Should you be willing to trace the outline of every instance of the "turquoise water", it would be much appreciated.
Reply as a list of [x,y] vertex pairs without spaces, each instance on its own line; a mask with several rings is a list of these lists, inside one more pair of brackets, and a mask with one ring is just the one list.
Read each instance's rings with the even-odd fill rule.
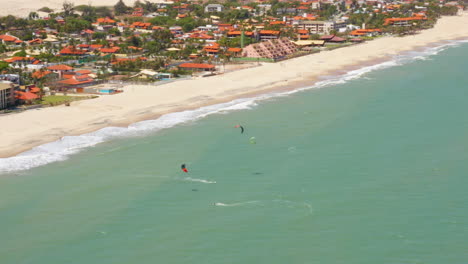
[[[468,230],[468,177],[468,115],[467,93],[468,85],[468,44],[442,51],[437,55],[365,74],[360,78],[322,89],[315,89],[257,102],[248,110],[225,112],[138,137],[115,139],[84,150],[66,160],[24,171],[5,174],[0,177],[0,264],[97,263],[345,263],[368,264],[426,263],[466,263],[468,256],[467,244]],[[243,135],[233,127],[240,123],[247,129]],[[190,173],[184,174],[180,169],[180,163],[186,163]],[[256,138],[256,144],[248,143],[251,136]]]

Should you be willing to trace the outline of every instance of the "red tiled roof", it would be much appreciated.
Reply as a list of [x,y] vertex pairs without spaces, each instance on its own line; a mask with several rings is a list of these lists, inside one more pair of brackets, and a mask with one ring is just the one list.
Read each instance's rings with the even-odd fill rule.
[[328,40],[332,39],[335,35],[323,35],[325,36],[321,36],[320,39],[321,40]]

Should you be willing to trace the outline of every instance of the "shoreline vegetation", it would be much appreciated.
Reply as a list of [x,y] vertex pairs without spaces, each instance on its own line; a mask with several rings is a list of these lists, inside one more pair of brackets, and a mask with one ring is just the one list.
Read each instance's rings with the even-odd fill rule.
[[444,41],[468,38],[468,28],[459,26],[468,24],[468,13],[464,12],[457,16],[441,18],[434,28],[421,32],[420,34],[402,37],[383,37],[373,41],[341,49],[318,53],[272,64],[265,64],[258,67],[240,70],[213,77],[179,81],[157,86],[133,85],[123,88],[125,92],[112,96],[105,96],[90,100],[74,102],[72,107],[61,106],[33,111],[28,111],[12,115],[0,116],[0,123],[7,124],[2,130],[2,141],[0,141],[0,157],[9,157],[46,143],[58,140],[64,136],[79,135],[110,126],[126,126],[135,122],[155,118],[164,114],[197,108],[207,105],[230,101],[236,98],[246,97],[268,92],[292,89],[312,85],[321,76],[359,68],[366,64],[374,64],[378,61],[389,60],[394,55],[431,45],[445,43]]

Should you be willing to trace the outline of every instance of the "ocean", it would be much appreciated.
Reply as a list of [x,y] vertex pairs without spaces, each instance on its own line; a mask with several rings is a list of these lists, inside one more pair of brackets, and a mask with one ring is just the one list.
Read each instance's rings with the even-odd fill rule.
[[[158,119],[136,123],[127,128],[109,128],[77,137],[68,137],[14,157],[0,160],[0,264],[40,264],[63,263],[71,264],[178,263],[241,263],[414,264],[468,263],[468,209],[468,151],[468,73],[468,44],[464,42],[447,42],[435,47],[406,53],[387,62],[353,71],[341,76],[327,76],[318,84],[293,92],[276,93],[164,116]],[[235,125],[241,125],[246,129],[243,134]],[[188,174],[179,168],[186,163]]]

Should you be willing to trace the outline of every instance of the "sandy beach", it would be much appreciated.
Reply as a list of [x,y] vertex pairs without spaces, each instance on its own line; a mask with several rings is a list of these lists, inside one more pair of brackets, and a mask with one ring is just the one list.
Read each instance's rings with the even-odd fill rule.
[[45,143],[57,140],[64,136],[81,134],[109,126],[125,126],[138,121],[152,119],[163,114],[227,101],[260,93],[309,85],[322,76],[357,68],[379,61],[390,59],[393,55],[450,40],[468,38],[468,28],[461,25],[468,25],[468,12],[457,16],[441,18],[435,27],[412,36],[400,37],[383,37],[373,41],[345,48],[322,52],[285,61],[231,72],[221,75],[190,80],[183,80],[156,86],[135,85],[123,87],[125,93],[109,96],[102,96],[96,99],[74,102],[70,107],[62,106],[26,111],[18,114],[0,115],[2,127],[0,146],[0,157],[11,156]]

